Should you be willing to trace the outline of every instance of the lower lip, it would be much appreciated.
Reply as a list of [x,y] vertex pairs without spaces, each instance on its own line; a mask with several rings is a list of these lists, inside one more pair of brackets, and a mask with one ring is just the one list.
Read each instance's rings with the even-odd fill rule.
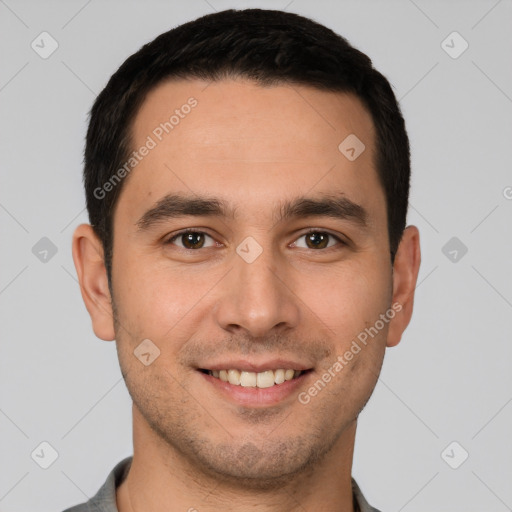
[[301,387],[312,372],[310,371],[303,373],[298,377],[268,388],[248,387],[244,387],[240,385],[234,385],[199,371],[197,372],[220,393],[238,405],[248,406],[253,407],[275,405],[295,394],[296,390]]

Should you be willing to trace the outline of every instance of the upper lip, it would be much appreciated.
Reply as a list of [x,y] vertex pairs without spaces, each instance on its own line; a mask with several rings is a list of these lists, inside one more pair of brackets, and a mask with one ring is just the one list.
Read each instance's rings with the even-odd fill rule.
[[285,369],[302,370],[302,371],[311,369],[313,365],[310,365],[287,359],[271,359],[263,361],[252,361],[237,359],[239,360],[233,360],[218,362],[207,363],[205,366],[198,366],[198,369],[213,370],[222,370],[235,369],[243,371],[253,372],[257,373],[269,370]]

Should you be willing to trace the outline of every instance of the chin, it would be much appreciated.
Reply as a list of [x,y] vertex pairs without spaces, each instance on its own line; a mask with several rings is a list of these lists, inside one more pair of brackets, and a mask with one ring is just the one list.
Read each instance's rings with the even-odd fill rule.
[[315,465],[331,448],[333,444],[326,444],[324,439],[320,447],[318,437],[312,444],[312,439],[288,439],[279,441],[265,442],[261,446],[249,441],[237,446],[233,443],[219,445],[213,449],[206,449],[206,445],[201,443],[199,451],[195,445],[194,459],[202,472],[217,480],[221,479],[225,484],[240,488],[259,490],[269,490],[278,488],[295,479],[301,474],[306,475],[312,470]]

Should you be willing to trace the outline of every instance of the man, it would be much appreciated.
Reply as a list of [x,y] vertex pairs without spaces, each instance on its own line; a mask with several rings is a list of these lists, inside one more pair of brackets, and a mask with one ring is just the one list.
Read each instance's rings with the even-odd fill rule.
[[406,225],[410,169],[408,140],[402,115],[387,80],[373,68],[369,59],[327,28],[295,14],[261,10],[227,11],[206,16],[164,33],[125,61],[98,97],[92,109],[85,151],[85,188],[91,225],[79,225],[73,237],[73,254],[82,294],[98,338],[116,341],[121,370],[133,402],[134,455],[118,463],[94,499],[69,511],[139,512],[210,511],[372,511],[351,474],[357,418],[375,388],[386,346],[396,346],[411,317],[420,257],[418,229]]

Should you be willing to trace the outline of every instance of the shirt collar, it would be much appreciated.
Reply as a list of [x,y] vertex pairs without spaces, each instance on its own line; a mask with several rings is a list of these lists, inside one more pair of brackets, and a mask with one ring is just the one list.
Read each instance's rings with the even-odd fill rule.
[[[124,480],[128,474],[133,458],[133,456],[129,456],[119,462],[113,469],[108,476],[105,482],[94,497],[89,500],[88,505],[94,506],[94,510],[98,512],[119,512],[116,503],[116,489]],[[354,504],[357,512],[379,512],[378,510],[370,506],[361,491],[356,481],[352,478],[352,489],[354,500]]]

